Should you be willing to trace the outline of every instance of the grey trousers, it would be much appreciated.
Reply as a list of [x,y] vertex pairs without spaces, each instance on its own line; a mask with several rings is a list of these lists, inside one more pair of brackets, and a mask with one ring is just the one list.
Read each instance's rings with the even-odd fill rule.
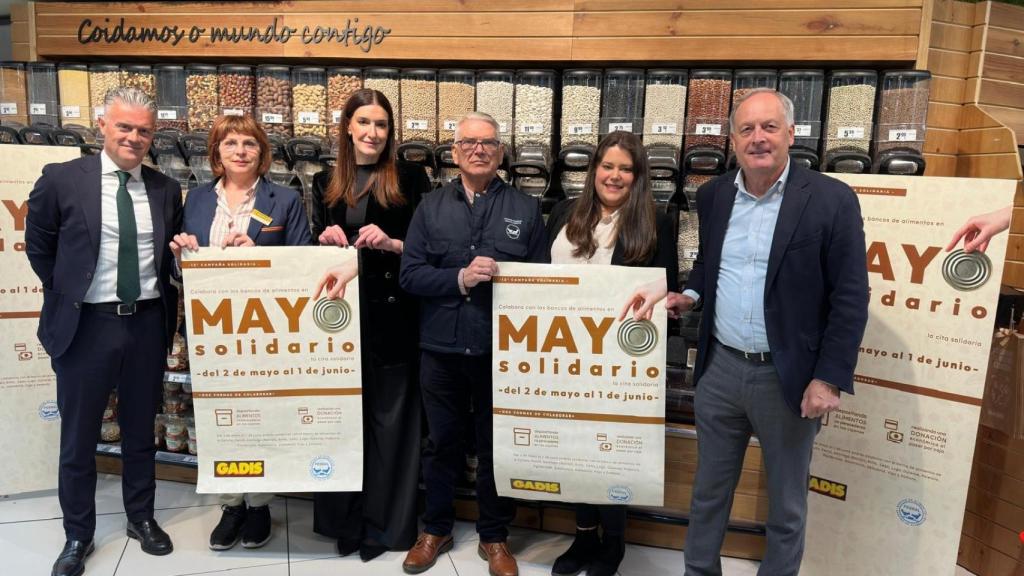
[[706,370],[696,387],[695,412],[698,441],[698,464],[691,503],[690,520],[684,553],[687,576],[722,575],[720,554],[745,453],[752,433],[757,435],[762,449],[768,490],[769,508],[765,554],[758,572],[759,576],[785,576],[798,574],[804,548],[809,468],[815,437],[820,427],[820,419],[807,419],[793,413],[785,403],[774,366],[766,364],[757,365],[734,355],[713,341]]
[[272,501],[275,496],[273,493],[221,493],[218,497],[220,504],[230,506],[239,506],[248,500],[248,507],[259,507],[267,505]]

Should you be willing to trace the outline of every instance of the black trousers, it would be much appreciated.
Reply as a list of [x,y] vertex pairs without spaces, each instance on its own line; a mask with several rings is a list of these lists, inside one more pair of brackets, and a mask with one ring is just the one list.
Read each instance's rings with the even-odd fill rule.
[[165,336],[162,306],[149,304],[132,316],[119,316],[83,305],[77,331],[68,351],[51,362],[57,378],[57,399],[61,420],[58,496],[64,516],[64,527],[67,539],[92,540],[95,529],[96,446],[99,439],[102,416],[112,389],[117,388],[119,400],[117,415],[121,431],[123,499],[128,521],[138,522],[152,517],[154,508],[155,472],[154,420],[161,397],[162,380],[166,358]]
[[613,538],[620,540],[624,538],[627,516],[627,505],[597,505],[582,503],[577,503],[575,507],[577,526],[585,528],[595,527],[600,525],[606,540]]
[[492,394],[491,355],[477,356],[437,353],[424,350],[421,359],[421,388],[429,432],[429,443],[422,460],[426,494],[426,507],[423,519],[426,533],[443,537],[451,533],[455,518],[454,501],[456,484],[465,467],[462,433],[464,420],[470,417],[469,408],[472,401],[477,447],[478,464],[476,488],[479,513],[477,528],[482,543],[503,542],[508,536],[507,526],[514,516],[515,508],[511,499],[497,497],[494,481],[492,451]]

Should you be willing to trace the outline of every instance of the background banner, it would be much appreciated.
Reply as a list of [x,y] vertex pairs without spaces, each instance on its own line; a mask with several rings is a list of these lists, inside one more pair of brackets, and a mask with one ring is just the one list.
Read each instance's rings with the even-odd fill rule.
[[344,300],[314,299],[318,280],[328,268],[355,263],[357,250],[320,247],[253,247],[223,250],[209,247],[187,255],[183,263],[186,316],[197,432],[200,439],[197,491],[201,493],[347,491],[362,489],[362,409],[359,295],[358,278],[348,283]]
[[11,494],[56,488],[60,425],[57,403],[55,379],[48,356],[36,336],[42,302],[41,284],[31,268],[25,254],[24,233],[30,191],[46,164],[69,161],[80,156],[78,148],[41,146],[0,145],[0,155],[4,160],[4,171],[0,179],[0,318],[0,363],[4,368],[0,373],[0,436],[6,440],[5,460],[9,471],[17,472],[0,474],[0,494]]
[[617,318],[634,290],[645,286],[665,289],[664,269],[590,265],[541,265],[502,262],[499,276],[494,278],[493,328],[494,444],[495,483],[499,495],[526,499],[662,506],[664,489],[666,312],[661,301],[655,307],[652,321],[635,322],[631,311],[621,323]]
[[931,575],[954,574],[991,342],[1008,234],[994,236],[985,253],[966,254],[959,250],[945,251],[955,232],[971,217],[1011,205],[1016,182],[1004,180],[835,174],[857,191],[864,218],[870,291],[870,315],[855,374],[855,396],[843,395],[840,409],[824,419],[811,465],[809,522],[802,574],[872,574]]

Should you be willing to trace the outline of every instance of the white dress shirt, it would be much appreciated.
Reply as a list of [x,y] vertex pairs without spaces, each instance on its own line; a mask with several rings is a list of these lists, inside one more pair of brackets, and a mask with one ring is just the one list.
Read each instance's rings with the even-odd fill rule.
[[[87,303],[117,302],[117,263],[119,236],[119,225],[116,196],[120,183],[115,171],[120,170],[104,150],[101,154],[101,223],[99,252],[92,280],[84,299]],[[136,222],[141,290],[139,300],[159,298],[155,260],[154,231],[149,202],[142,176],[142,168],[140,164],[128,172],[131,176],[126,186],[132,199]]]

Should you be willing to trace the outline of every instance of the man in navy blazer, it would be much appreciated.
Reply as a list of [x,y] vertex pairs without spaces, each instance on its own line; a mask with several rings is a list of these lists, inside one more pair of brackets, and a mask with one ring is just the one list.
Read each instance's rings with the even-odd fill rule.
[[122,437],[122,492],[128,521],[127,536],[140,540],[143,551],[160,556],[172,552],[172,543],[153,518],[155,483],[153,427],[161,392],[167,347],[176,324],[177,290],[169,283],[174,260],[167,245],[183,221],[180,184],[141,164],[152,141],[156,111],[153,101],[138,89],[122,88],[108,92],[99,125],[105,139],[101,154],[45,167],[29,197],[26,231],[26,254],[45,291],[38,336],[50,356],[57,379],[57,399],[62,422],[58,489],[67,541],[52,570],[52,576],[76,576],[84,571],[85,557],[94,550],[96,469],[95,456],[102,416],[111,390],[117,388],[119,400],[117,411]]
[[703,303],[697,358],[694,371],[698,460],[685,553],[686,576],[721,574],[720,552],[743,459],[751,434],[757,434],[763,452],[769,495],[766,548],[759,575],[797,575],[803,554],[809,466],[821,416],[839,407],[839,391],[853,394],[853,374],[867,318],[868,292],[863,226],[858,200],[848,185],[790,162],[788,152],[794,137],[793,102],[772,89],[757,89],[736,102],[730,122],[730,136],[740,169],[717,178],[698,189],[700,248],[684,294],[670,294],[667,305],[674,314]]

